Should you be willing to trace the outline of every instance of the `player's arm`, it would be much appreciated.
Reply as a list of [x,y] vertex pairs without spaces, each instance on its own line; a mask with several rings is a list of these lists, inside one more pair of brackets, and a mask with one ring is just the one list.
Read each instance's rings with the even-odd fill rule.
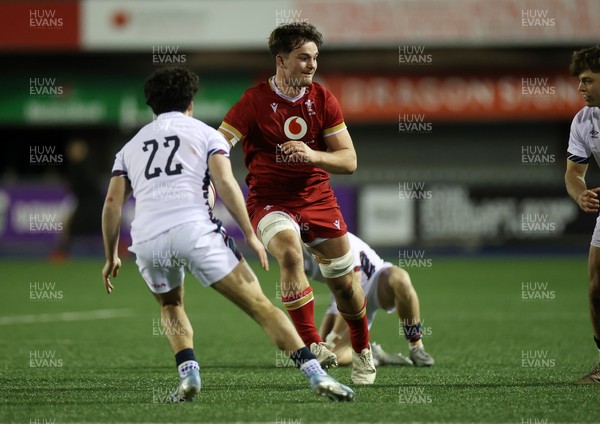
[[567,162],[565,176],[565,181],[567,192],[575,201],[584,212],[595,213],[599,211],[600,202],[598,199],[598,192],[600,192],[600,187],[598,188],[588,189],[584,178],[588,168],[588,163],[577,163],[567,158]]
[[350,340],[348,327],[345,321],[339,313],[332,313],[328,311],[324,315],[319,330],[320,337],[331,347],[334,351],[350,345]]
[[219,127],[218,131],[223,135],[228,142],[231,147],[234,147],[240,139],[239,139],[231,132],[226,130],[222,127]]
[[320,335],[322,339],[332,350],[334,353],[346,347],[350,346],[350,336],[347,324],[341,315],[327,312],[324,316],[319,331]]
[[351,174],[357,169],[357,158],[351,137],[347,129],[345,129],[337,133],[327,136],[324,139],[328,148],[327,152],[317,151],[315,165],[333,174]]
[[256,101],[252,99],[252,96],[247,91],[240,99],[228,112],[225,116],[218,129],[228,142],[230,147],[234,147],[236,144],[244,139],[244,135],[247,134],[256,121],[256,113],[255,109]]
[[336,350],[346,346],[350,346],[350,338],[348,326],[342,316],[339,313],[335,318],[334,324],[332,330],[329,334],[325,339],[326,343],[335,345]]
[[319,334],[322,340],[325,340],[327,336],[332,330],[334,326],[336,317],[337,315],[332,313],[326,312],[323,317],[319,329]]
[[282,144],[282,152],[292,156],[294,160],[302,160],[312,164],[332,174],[351,174],[357,169],[357,159],[355,150],[349,133],[346,128],[341,131],[324,137],[328,150],[324,151],[313,150],[308,145],[303,142],[297,141],[288,141]]
[[259,257],[261,265],[265,270],[269,270],[267,255],[263,245],[258,239],[254,232],[247,212],[243,195],[238,183],[234,178],[229,158],[222,154],[213,154],[209,157],[208,164],[216,190],[225,206],[237,223],[245,236],[247,244],[256,252]]
[[121,263],[118,254],[118,247],[122,208],[125,203],[131,194],[132,190],[129,180],[123,176],[115,176],[111,178],[104,204],[102,214],[102,231],[105,254],[106,261],[102,271],[103,280],[108,294],[110,294],[114,288],[110,281],[110,277],[116,277],[118,273]]

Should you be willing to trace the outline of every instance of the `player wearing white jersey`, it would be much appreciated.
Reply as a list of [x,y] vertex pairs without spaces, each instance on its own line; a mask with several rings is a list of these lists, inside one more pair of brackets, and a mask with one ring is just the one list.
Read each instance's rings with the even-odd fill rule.
[[[354,259],[355,280],[360,282],[367,300],[366,314],[370,328],[378,310],[382,309],[391,314],[395,309],[401,321],[405,337],[408,341],[410,353],[410,359],[398,353],[394,355],[386,353],[378,344],[373,343],[373,356],[377,365],[401,365],[432,366],[434,362],[433,358],[425,351],[422,339],[422,331],[419,300],[407,271],[384,260],[365,242],[348,231],[348,236]],[[337,356],[339,365],[345,365],[350,364],[352,360],[347,327],[339,315],[335,301],[332,296],[331,302],[323,318],[320,330],[321,336]],[[309,278],[321,280],[314,258],[305,251],[305,270]]]
[[126,174],[133,188],[133,195],[136,199],[136,211],[131,230],[132,238],[139,243],[153,238],[171,228],[174,222],[181,223],[195,222],[208,233],[214,231],[216,222],[206,205],[208,196],[209,174],[207,158],[217,153],[229,157],[229,145],[215,130],[202,122],[180,112],[167,112],[159,115],[156,120],[142,128],[117,154],[112,175]]
[[155,121],[145,126],[117,154],[102,214],[102,226],[106,260],[102,273],[106,289],[109,294],[115,289],[109,277],[116,277],[121,266],[117,251],[122,206],[132,192],[136,199],[135,217],[131,227],[132,247],[141,275],[160,304],[161,322],[174,353],[180,378],[179,385],[170,398],[174,402],[193,400],[201,385],[199,366],[193,350],[193,329],[183,307],[183,282],[185,268],[200,281],[225,296],[258,322],[274,344],[288,353],[298,368],[308,377],[310,386],[317,395],[326,396],[333,400],[353,400],[354,392],[325,373],[312,353],[303,343],[290,321],[265,296],[256,277],[209,208],[207,197],[211,175],[222,200],[244,233],[248,246],[256,252],[263,268],[268,269],[266,251],[254,233],[245,206],[243,195],[232,173],[229,158],[229,145],[222,134],[193,118],[193,99],[198,87],[198,76],[182,68],[166,68],[155,72],[145,83],[144,92],[147,103],[158,117]]
[[[588,189],[585,179],[589,161],[593,154],[596,161],[600,166],[600,45],[574,52],[570,66],[570,73],[579,79],[578,91],[583,95],[586,106],[577,113],[572,122],[571,126],[565,177],[566,186],[568,193],[577,203],[584,212],[598,214],[600,203],[598,196],[600,187]],[[596,345],[600,354],[600,217],[598,217],[591,241],[588,260],[589,288],[588,292],[589,300],[590,316]],[[600,361],[589,373],[577,382],[581,384],[587,384],[600,383]]]

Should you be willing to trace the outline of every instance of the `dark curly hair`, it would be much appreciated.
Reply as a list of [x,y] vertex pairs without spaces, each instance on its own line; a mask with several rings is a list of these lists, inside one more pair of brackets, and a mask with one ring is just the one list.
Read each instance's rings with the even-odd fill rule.
[[279,26],[273,30],[269,37],[268,45],[273,58],[281,53],[288,54],[293,50],[308,42],[314,42],[319,49],[323,43],[323,35],[312,25],[305,22],[298,22]]
[[569,69],[572,76],[579,76],[583,72],[587,70],[596,73],[600,73],[600,44],[592,47],[587,48],[576,51],[572,54],[572,60]]
[[149,76],[144,85],[144,93],[146,100],[146,104],[150,106],[153,112],[157,115],[163,113],[176,111],[183,112],[187,109],[198,89],[199,84],[199,80],[198,76],[186,68],[178,67],[168,67],[159,69]]

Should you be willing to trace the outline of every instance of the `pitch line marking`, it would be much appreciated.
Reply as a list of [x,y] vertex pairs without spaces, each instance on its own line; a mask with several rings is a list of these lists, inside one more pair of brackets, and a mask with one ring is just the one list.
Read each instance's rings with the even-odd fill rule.
[[110,319],[115,318],[128,317],[133,315],[133,310],[129,309],[103,309],[99,310],[72,312],[52,313],[6,316],[0,316],[0,325],[31,324],[55,322],[67,322],[84,320]]

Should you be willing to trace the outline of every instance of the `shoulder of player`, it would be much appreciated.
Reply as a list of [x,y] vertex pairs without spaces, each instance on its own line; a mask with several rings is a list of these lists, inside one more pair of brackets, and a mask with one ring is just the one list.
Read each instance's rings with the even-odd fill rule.
[[230,110],[227,116],[230,118],[229,113],[234,111],[237,113],[243,112],[246,116],[248,113],[249,108],[255,109],[256,103],[262,99],[269,95],[270,88],[269,88],[267,83],[263,81],[256,85],[246,89],[235,105]]
[[355,251],[363,251],[367,249],[371,249],[369,245],[361,239],[355,235],[349,232],[347,234],[351,248]]
[[186,117],[190,124],[190,128],[201,130],[201,131],[209,133],[216,132],[217,130],[208,124],[201,120],[197,118],[193,117],[187,117],[186,115]]
[[314,99],[315,103],[323,107],[328,108],[334,104],[338,102],[335,96],[328,90],[322,85],[314,81],[311,86],[311,91],[309,95],[310,98]]
[[584,106],[575,116],[573,119],[573,123],[577,125],[583,125],[592,124],[595,119],[599,125],[600,123],[600,108],[596,107],[590,107]]
[[323,92],[328,92],[328,91],[323,85],[316,81],[313,81],[311,85],[312,87],[312,89],[317,90]]
[[[217,130],[204,122],[194,117],[182,114],[176,117],[180,121],[171,125],[174,133],[187,136],[191,135],[198,136],[209,136],[217,132]],[[140,129],[130,140],[126,145],[134,144],[140,140],[146,140],[164,135],[171,135],[157,128],[156,121],[152,121]]]
[[137,141],[138,140],[143,139],[147,139],[147,135],[149,130],[148,128],[153,124],[151,122],[138,130],[136,134],[131,137],[126,143],[122,145],[120,151],[124,151],[131,148]]

